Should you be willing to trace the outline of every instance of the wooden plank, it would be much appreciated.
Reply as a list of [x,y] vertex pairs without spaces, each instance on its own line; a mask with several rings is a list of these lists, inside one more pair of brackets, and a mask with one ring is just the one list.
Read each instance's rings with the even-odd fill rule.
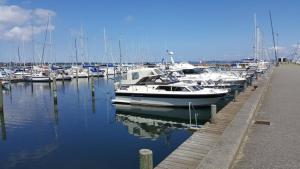
[[174,152],[170,155],[174,155],[187,157],[199,160],[199,161],[202,160],[205,155],[203,154],[197,154],[195,157],[195,154],[188,153],[183,151],[179,151],[177,152],[178,151]]
[[168,159],[166,161],[177,163],[183,164],[187,166],[198,166],[196,165],[200,162],[197,160],[190,160],[177,157],[168,157]]
[[163,163],[159,164],[156,168],[155,166],[155,169],[182,169],[182,167],[171,165],[167,163]]
[[188,154],[201,157],[207,154],[208,153],[203,152],[203,153],[198,152],[194,152],[183,148],[180,148],[176,153],[178,154],[182,153],[183,154]]
[[181,146],[180,151],[191,152],[195,154],[195,155],[200,154],[201,156],[201,154],[205,155],[207,152],[207,151],[199,149],[197,149],[189,147],[182,147]]
[[169,165],[174,167],[175,168],[176,167],[182,169],[189,169],[192,168],[190,169],[195,168],[197,167],[194,165],[183,164],[179,162],[173,161],[171,161],[167,159],[163,161],[164,166],[165,165]]
[[184,164],[191,165],[196,165],[200,162],[199,161],[198,159],[189,158],[182,156],[178,156],[172,155],[168,157],[169,160],[180,162]]
[[188,140],[188,142],[187,140],[185,144],[182,145],[189,144],[196,146],[206,146],[210,147],[214,146],[217,142],[208,142],[193,140]]
[[215,143],[217,139],[201,138],[203,137],[192,136],[194,137],[192,137],[186,141],[195,141],[205,143],[209,143],[207,144],[211,143]]
[[200,151],[200,152],[207,153],[208,149],[209,151],[212,146],[208,146],[194,145],[187,143],[188,144],[184,144],[183,147],[183,148],[187,148],[196,149]]

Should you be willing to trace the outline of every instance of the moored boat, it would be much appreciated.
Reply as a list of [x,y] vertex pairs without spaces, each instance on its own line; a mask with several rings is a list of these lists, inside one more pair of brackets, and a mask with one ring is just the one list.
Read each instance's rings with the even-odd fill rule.
[[189,104],[196,106],[207,106],[216,103],[217,101],[228,93],[228,89],[222,89],[204,88],[195,83],[190,84],[179,82],[176,78],[168,76],[156,68],[143,68],[145,69],[132,70],[127,73],[125,79],[120,82],[122,83],[117,83],[117,88],[115,92],[116,98],[112,100],[113,103],[117,103],[139,105],[161,106],[182,107],[189,106]]

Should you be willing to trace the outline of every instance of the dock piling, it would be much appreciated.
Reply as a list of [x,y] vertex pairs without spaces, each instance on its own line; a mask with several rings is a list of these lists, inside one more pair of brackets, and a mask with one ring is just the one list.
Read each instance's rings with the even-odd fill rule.
[[256,80],[260,79],[258,77],[258,72],[255,72],[255,76]]
[[244,92],[246,90],[248,86],[247,83],[248,82],[245,82],[243,88]]
[[0,88],[0,113],[3,113],[3,86],[1,81]]
[[234,95],[234,102],[236,102],[237,101],[238,91],[239,90],[235,90]]
[[0,112],[0,121],[1,131],[2,135],[1,133],[2,137],[2,140],[5,141],[7,136],[6,135],[6,129],[5,124],[4,113],[2,112]]
[[187,103],[189,104],[189,127],[193,126],[191,125],[192,121],[192,117],[191,108],[191,102]]
[[11,92],[11,74],[9,74],[9,89]]
[[58,103],[57,98],[57,88],[56,81],[56,77],[53,77],[53,93],[54,105],[57,105],[57,101]]
[[93,98],[95,96],[95,92],[94,85],[95,87],[94,82],[94,78],[95,77],[91,76],[91,93]]
[[210,118],[211,123],[214,123],[215,121],[215,119],[217,111],[217,106],[214,104],[212,104],[211,107],[211,120]]
[[139,149],[140,163],[140,169],[153,169],[153,154],[151,150],[147,149],[141,149],[140,151]]
[[65,78],[64,77],[64,71],[62,74],[62,82],[64,83]]
[[78,82],[78,69],[76,69],[76,79]]

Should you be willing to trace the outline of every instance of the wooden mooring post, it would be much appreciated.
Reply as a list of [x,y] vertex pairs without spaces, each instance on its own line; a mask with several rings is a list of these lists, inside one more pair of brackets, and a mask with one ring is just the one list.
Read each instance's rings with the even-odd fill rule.
[[252,86],[252,77],[250,77],[247,79],[248,85],[248,86]]
[[11,92],[12,87],[11,89],[11,74],[9,74],[9,89]]
[[245,91],[246,90],[248,86],[247,81],[244,83],[243,90]]
[[94,82],[94,78],[95,77],[91,76],[91,93],[93,98],[95,95],[95,89],[94,86],[95,88]]
[[153,154],[151,150],[147,149],[141,149],[140,151],[139,149],[140,163],[140,169],[153,169]]
[[2,137],[2,140],[6,140],[6,129],[5,124],[4,113],[2,112],[0,112],[0,119],[1,131],[2,135],[1,133]]
[[78,69],[76,69],[76,79],[78,82]]
[[54,75],[53,80],[53,85],[52,90],[53,88],[53,93],[54,105],[57,105],[58,102],[57,97],[57,87],[56,82],[56,78]]
[[237,100],[238,94],[238,90],[235,90],[234,95],[234,102],[238,101]]
[[64,77],[64,72],[62,72],[62,82],[64,83],[65,78]]
[[211,123],[214,123],[215,122],[215,118],[217,113],[217,106],[214,104],[212,104],[211,107],[211,120],[210,118]]
[[3,90],[2,81],[0,84],[0,121],[1,125],[0,123],[1,126],[2,140],[6,140],[6,132],[5,123],[4,116],[3,101]]
[[1,81],[0,86],[0,113],[3,113],[3,109],[4,111],[3,106],[4,106],[3,103],[3,85]]

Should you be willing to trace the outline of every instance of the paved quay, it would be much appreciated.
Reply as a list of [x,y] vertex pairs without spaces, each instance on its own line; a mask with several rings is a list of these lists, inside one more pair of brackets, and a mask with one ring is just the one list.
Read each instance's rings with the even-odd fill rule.
[[274,70],[270,85],[255,118],[257,120],[270,121],[270,125],[258,124],[253,123],[250,127],[247,135],[237,155],[232,168],[237,169],[300,169],[300,66],[290,64],[288,65],[282,65]]

